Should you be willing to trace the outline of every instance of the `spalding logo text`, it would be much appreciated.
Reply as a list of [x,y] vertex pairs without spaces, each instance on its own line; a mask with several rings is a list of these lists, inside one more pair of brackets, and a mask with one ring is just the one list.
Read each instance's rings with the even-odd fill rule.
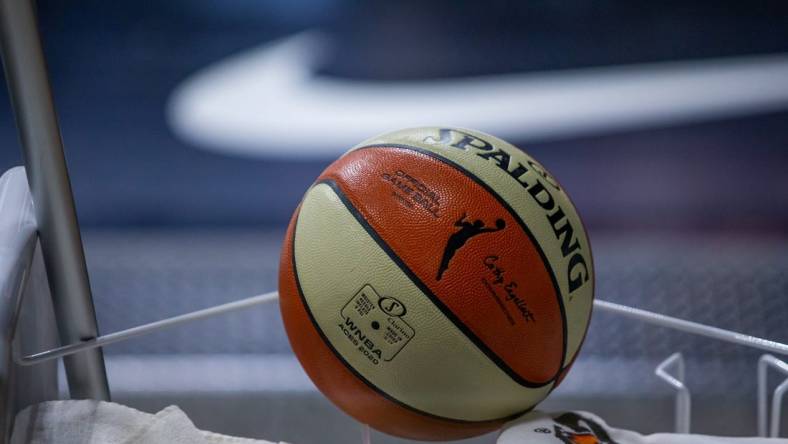
[[[439,139],[430,136],[424,139],[424,143],[435,144],[441,144],[466,151],[475,150],[478,157],[493,162],[521,185],[545,212],[546,217],[552,228],[557,239],[561,239],[561,252],[564,258],[569,258],[566,273],[566,277],[570,294],[588,282],[589,276],[587,262],[578,239],[574,234],[575,230],[561,207],[556,203],[549,189],[561,192],[560,186],[540,165],[530,160],[527,167],[519,162],[510,170],[511,154],[501,148],[497,148],[487,141],[471,134],[452,129],[439,129]],[[547,188],[542,181],[548,183]]]

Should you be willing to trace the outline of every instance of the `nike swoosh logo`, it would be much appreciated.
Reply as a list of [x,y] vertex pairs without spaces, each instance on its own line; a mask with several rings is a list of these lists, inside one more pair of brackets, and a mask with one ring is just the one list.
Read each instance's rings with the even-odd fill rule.
[[516,141],[556,139],[629,129],[663,126],[788,109],[788,54],[596,68],[522,74],[495,75],[457,79],[394,82],[362,81],[315,76],[314,72],[327,41],[323,35],[308,31],[230,57],[191,76],[175,89],[168,104],[168,121],[177,135],[199,147],[222,153],[257,157],[310,158],[334,157],[358,142],[382,132],[413,126],[444,125],[474,128]]

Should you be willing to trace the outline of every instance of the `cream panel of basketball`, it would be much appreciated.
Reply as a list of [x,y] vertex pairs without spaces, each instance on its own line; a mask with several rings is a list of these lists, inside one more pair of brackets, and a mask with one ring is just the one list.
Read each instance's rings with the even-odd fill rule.
[[[574,207],[566,194],[554,178],[547,173],[541,165],[521,150],[496,137],[475,131],[456,128],[426,127],[396,131],[369,139],[353,148],[379,144],[399,144],[412,146],[433,152],[459,165],[476,176],[497,192],[519,215],[531,231],[547,257],[560,289],[567,320],[567,346],[564,365],[568,365],[580,347],[587,325],[589,312],[593,302],[594,280],[593,265],[589,243],[584,229]],[[547,215],[555,214],[556,208],[546,212],[519,181],[524,181],[529,187],[538,181],[545,187],[545,191],[538,194],[539,199],[547,200],[547,191],[566,216],[555,224],[559,228],[568,221],[574,231],[573,235],[579,243],[579,248],[564,256],[560,242]],[[509,158],[501,155],[484,158],[479,156],[498,153],[502,149]],[[524,166],[516,179],[512,174],[520,165]],[[579,285],[570,292],[570,282],[573,278]]]
[[297,276],[307,304],[323,334],[349,365],[380,390],[397,400],[418,410],[442,417],[472,421],[480,421],[506,417],[526,409],[546,395],[552,384],[536,389],[526,388],[516,383],[481,352],[418,288],[365,230],[329,185],[317,184],[305,195],[296,225],[294,248]]

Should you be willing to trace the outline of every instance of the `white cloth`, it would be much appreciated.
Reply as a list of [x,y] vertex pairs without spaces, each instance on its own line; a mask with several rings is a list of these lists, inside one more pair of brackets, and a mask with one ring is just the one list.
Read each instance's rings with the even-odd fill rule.
[[226,436],[199,430],[177,406],[170,406],[155,414],[146,413],[115,403],[87,400],[71,400],[67,401],[50,401],[28,407],[17,415],[10,444],[47,444],[51,443],[64,444],[274,444],[268,441]]
[[739,438],[689,434],[665,433],[642,435],[636,432],[610,427],[600,418],[588,412],[575,412],[547,413],[535,411],[527,414],[505,426],[498,439],[496,444],[788,444],[788,439],[772,438]]

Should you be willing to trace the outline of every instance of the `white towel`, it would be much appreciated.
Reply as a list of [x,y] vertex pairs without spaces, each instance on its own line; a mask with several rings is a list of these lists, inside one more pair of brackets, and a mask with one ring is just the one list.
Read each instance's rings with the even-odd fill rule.
[[737,438],[690,434],[664,433],[642,435],[636,432],[610,427],[600,418],[588,412],[575,412],[547,413],[536,411],[527,414],[505,426],[498,439],[497,444],[788,444],[788,439],[772,438]]
[[67,401],[50,401],[28,407],[17,415],[10,444],[218,444],[274,444],[268,441],[226,436],[199,430],[177,406],[170,406],[155,414],[146,413],[115,403],[87,400],[71,400]]

